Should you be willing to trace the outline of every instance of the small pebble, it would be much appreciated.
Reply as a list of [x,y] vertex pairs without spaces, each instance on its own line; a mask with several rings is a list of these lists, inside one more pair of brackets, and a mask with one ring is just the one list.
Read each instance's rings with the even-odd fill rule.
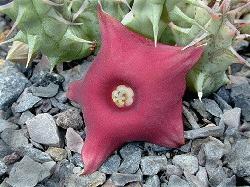
[[123,161],[120,166],[118,170],[121,173],[134,173],[138,171],[140,162],[141,162],[141,157],[142,151],[137,145],[131,144],[127,144],[126,146],[122,147],[122,149],[120,151],[121,156],[123,159]]
[[146,183],[142,186],[145,187],[160,187],[160,180],[158,176],[157,175],[153,175],[155,176],[149,177],[146,181]]
[[30,94],[26,89],[26,92],[25,90],[19,98],[18,98],[17,102],[12,105],[12,110],[15,112],[20,112],[18,113],[26,111],[30,109],[36,104],[40,101],[42,100],[42,99],[36,96],[33,96],[31,92]]
[[32,140],[38,143],[51,146],[59,146],[61,141],[59,135],[58,129],[55,122],[53,118],[50,114],[46,113],[42,114],[39,114],[26,122],[29,134]]
[[146,156],[141,159],[141,165],[142,173],[145,175],[154,175],[158,173],[159,171],[167,169],[167,163],[168,165],[167,158],[164,156]]
[[58,126],[63,128],[66,129],[72,127],[70,128],[76,129],[83,128],[83,122],[82,118],[80,114],[80,111],[76,109],[69,109],[65,111],[56,115],[57,119],[56,118],[56,123]]
[[119,155],[114,155],[110,157],[109,156],[108,160],[106,160],[104,164],[101,166],[100,171],[107,174],[112,174],[116,172],[117,172],[121,162],[121,157],[120,159]]
[[64,149],[56,147],[49,147],[47,151],[45,152],[47,153],[56,161],[60,161],[66,158],[67,158],[67,151]]
[[112,173],[111,179],[114,184],[118,186],[124,186],[126,184],[131,182],[142,181],[142,175],[138,174],[126,174],[118,173],[114,173],[113,175]]
[[178,166],[184,170],[192,174],[194,174],[198,171],[199,165],[198,166],[198,161],[197,157],[190,155],[184,154],[182,155],[178,155],[174,156],[172,161],[174,165]]
[[50,84],[44,87],[42,86],[37,86],[39,87],[32,86],[31,89],[33,95],[36,96],[45,98],[49,98],[53,97],[58,93],[59,85],[52,83],[50,83]]

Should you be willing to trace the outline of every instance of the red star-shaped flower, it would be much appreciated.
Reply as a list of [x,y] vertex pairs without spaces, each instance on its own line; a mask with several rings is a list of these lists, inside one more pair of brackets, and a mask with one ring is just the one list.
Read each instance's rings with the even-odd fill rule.
[[160,44],[155,47],[154,42],[143,37],[129,30],[118,21],[102,11],[100,6],[98,9],[100,23],[102,40],[102,46],[98,54],[84,79],[73,82],[70,86],[68,93],[68,97],[81,105],[86,126],[86,137],[82,152],[82,157],[85,165],[84,170],[84,174],[89,174],[97,170],[110,154],[124,143],[132,141],[146,141],[163,146],[172,147],[177,147],[184,144],[183,126],[182,117],[182,98],[185,88],[185,78],[186,74],[200,57],[203,51],[202,47],[194,47],[184,50],[180,47],[176,47]]

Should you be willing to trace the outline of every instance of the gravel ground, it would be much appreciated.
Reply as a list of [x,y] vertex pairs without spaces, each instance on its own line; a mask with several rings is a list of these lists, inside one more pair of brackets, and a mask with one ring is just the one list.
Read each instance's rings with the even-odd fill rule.
[[[43,57],[42,62],[27,69],[7,61],[0,65],[0,187],[12,187],[93,187],[97,186],[110,187],[120,186],[135,187],[221,187],[250,186],[250,69],[235,64],[232,68],[231,84],[221,88],[218,92],[200,101],[187,96],[184,100],[183,104],[186,144],[178,149],[171,149],[144,142],[135,142],[125,145],[114,153],[102,166],[99,170],[88,176],[79,176],[84,166],[80,158],[80,151],[85,138],[84,123],[79,106],[66,98],[68,83],[81,77],[85,74],[94,57],[90,57],[82,63],[71,68],[59,67],[56,73],[49,73],[47,64]],[[0,58],[5,59],[8,46],[0,47]],[[6,27],[5,20],[0,17],[0,29]]]

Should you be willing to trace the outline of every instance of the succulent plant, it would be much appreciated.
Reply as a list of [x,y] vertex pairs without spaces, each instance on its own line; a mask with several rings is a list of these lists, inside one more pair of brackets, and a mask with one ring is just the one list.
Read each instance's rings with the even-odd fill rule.
[[[15,0],[7,5],[0,6],[0,12],[7,14],[11,19],[15,20],[12,30],[12,32],[16,26],[20,30],[15,37],[6,42],[19,41],[28,44],[28,52],[27,65],[28,65],[34,53],[40,52],[48,57],[51,64],[51,68],[60,63],[82,58],[87,56],[94,52],[94,49],[99,46],[99,27],[97,19],[96,7],[98,0],[21,0]],[[120,17],[124,15],[129,11],[128,4],[126,6],[125,2],[114,0],[109,1],[104,1],[103,5],[106,10],[112,9],[112,15],[116,17]]]
[[197,93],[200,98],[204,95],[210,94],[229,81],[229,80],[225,72],[232,63],[245,62],[245,60],[239,55],[237,53],[232,46],[236,40],[245,38],[250,36],[241,34],[239,31],[239,23],[237,16],[247,9],[250,5],[250,2],[244,3],[240,6],[238,6],[234,9],[230,8],[236,3],[240,3],[242,1],[233,2],[230,0],[216,1],[212,0],[208,1],[194,0],[184,0],[181,2],[187,4],[174,4],[169,12],[170,18],[172,22],[170,25],[175,37],[177,45],[185,46],[188,47],[194,45],[199,45],[201,41],[206,45],[204,54],[199,61],[187,76],[187,83],[189,88]]

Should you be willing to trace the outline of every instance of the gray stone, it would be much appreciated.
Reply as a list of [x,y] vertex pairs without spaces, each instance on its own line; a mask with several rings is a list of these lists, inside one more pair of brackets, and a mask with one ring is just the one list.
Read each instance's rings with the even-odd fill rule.
[[83,168],[84,166],[82,161],[81,154],[77,153],[76,153],[70,158],[70,162],[74,164],[76,167],[80,167]]
[[228,164],[229,168],[231,168],[235,174],[239,177],[243,177],[250,176],[250,139],[244,139],[246,140],[241,140],[237,141],[228,154],[226,154],[225,160]]
[[195,99],[190,103],[191,105],[196,111],[197,112],[204,118],[207,119],[211,119],[212,115],[206,111],[206,109],[204,105],[204,102],[202,102],[198,99]]
[[13,148],[17,148],[19,147],[28,145],[28,140],[25,136],[25,133],[27,133],[27,131],[23,129],[17,130],[12,129],[8,128],[9,129],[5,129],[1,134],[1,137],[6,144]]
[[199,166],[199,169],[196,175],[198,179],[202,182],[203,186],[202,184],[203,187],[208,187],[209,186],[208,181],[208,176],[206,170],[206,168],[204,167]]
[[198,161],[197,157],[190,155],[184,154],[182,155],[178,155],[174,156],[172,161],[174,165],[178,166],[184,170],[192,174],[195,174],[198,170],[199,166],[198,165]]
[[81,154],[81,150],[83,146],[83,140],[79,134],[75,131],[74,130],[73,128],[68,128],[66,134],[66,140],[67,148],[71,151]]
[[15,163],[13,167],[10,172],[9,177],[6,182],[11,185],[15,187],[31,187],[35,186],[38,182],[42,181],[42,180],[50,175],[50,174],[47,167],[45,167],[41,164],[34,161],[30,158],[27,156],[26,156],[19,162]]
[[[142,186],[141,182],[132,182],[126,185],[124,186],[127,187],[142,187]],[[109,187],[110,187],[110,186],[109,185]]]
[[221,182],[222,181],[226,178],[227,178],[227,176],[225,172],[221,166],[220,166],[212,172],[213,173],[209,175],[209,183],[211,187],[217,187]]
[[67,151],[64,149],[56,147],[49,147],[47,151],[45,152],[47,153],[56,161],[60,161],[66,158],[67,158]]
[[186,181],[182,179],[178,176],[173,175],[171,176],[170,176],[169,180],[168,187],[190,187],[189,183]]
[[13,129],[17,129],[18,127],[18,126],[12,123],[7,121],[0,118],[0,133],[4,131],[5,129],[9,128]]
[[190,172],[184,171],[184,175],[190,186],[201,187],[205,187],[203,183],[202,184],[202,180],[201,182],[198,177],[194,175],[189,173]]
[[55,146],[59,146],[60,144],[60,139],[58,129],[55,122],[53,118],[50,114],[45,113],[43,114],[39,114],[26,122],[29,134],[32,140],[38,143],[40,143],[46,145]]
[[21,155],[25,155],[28,156],[35,161],[38,162],[42,163],[52,161],[52,160],[51,156],[47,153],[40,150],[32,147],[32,146],[29,145],[29,146],[20,147],[18,150],[18,151]]
[[0,140],[0,159],[6,156],[7,155],[11,154],[13,152],[9,146],[1,139]]
[[249,98],[250,98],[250,91],[249,84],[247,83],[242,83],[244,84],[239,84],[231,88],[231,97],[234,99],[232,100],[236,99],[237,96],[243,96]]
[[215,126],[207,126],[202,128],[186,131],[185,132],[185,138],[190,139],[204,138],[210,136],[216,137],[220,137],[223,136],[224,131],[225,127],[225,125],[221,123],[221,125],[217,126],[213,125]]
[[191,112],[189,111],[187,107],[183,106],[183,113],[185,117],[191,126],[193,130],[194,129],[200,128],[200,126],[199,126]]
[[120,166],[118,170],[119,172],[124,173],[136,173],[134,172],[138,171],[140,162],[141,162],[141,158],[142,150],[137,146],[133,144],[127,144],[127,145],[123,147],[120,151],[120,154],[123,159],[123,161]]
[[27,89],[26,89],[18,99],[17,102],[12,105],[12,110],[15,112],[23,112],[27,110],[32,108],[35,104],[42,100],[42,99],[36,96],[33,96],[31,92],[30,94]]
[[249,84],[245,83],[246,84],[241,84],[233,87],[231,90],[231,96],[235,105],[235,107],[237,107],[241,108],[242,112],[242,116],[248,121],[250,121],[250,88]]
[[40,181],[41,181],[49,177],[50,177],[54,170],[56,165],[56,162],[52,161],[48,161],[50,162],[45,162],[42,164],[43,170],[42,174],[41,174],[39,182]]
[[213,95],[215,100],[219,105],[219,107],[220,107],[222,111],[231,110],[232,108],[225,100],[218,95],[214,93]]
[[141,165],[142,173],[145,175],[154,175],[158,173],[159,171],[167,169],[167,158],[164,156],[146,156],[141,159]]
[[62,111],[64,111],[68,109],[72,109],[73,107],[66,104],[64,104],[60,102],[56,99],[54,98],[50,98],[51,103],[53,107],[54,107],[61,110]]
[[13,164],[22,158],[20,154],[16,152],[15,152],[11,153],[11,154],[6,156],[3,158],[3,162],[7,165],[9,165]]
[[123,186],[128,183],[133,182],[142,181],[142,175],[140,174],[126,174],[118,173],[114,173],[113,175],[112,173],[111,180],[115,185],[119,186]]
[[209,178],[211,178],[218,169],[220,167],[222,167],[223,163],[222,164],[222,160],[219,160],[215,162],[212,160],[207,160],[205,164],[205,167]]
[[222,116],[222,120],[224,121],[225,125],[226,125],[231,128],[238,128],[240,124],[241,109],[239,108],[233,108],[235,109],[227,110]]
[[44,87],[42,86],[37,86],[39,87],[32,86],[31,89],[33,95],[35,96],[47,98],[53,97],[58,93],[59,85],[52,83],[50,83],[50,84]]
[[68,98],[67,97],[66,92],[62,91],[58,91],[60,92],[54,97],[61,103],[66,103]]
[[203,149],[207,160],[211,160],[216,161],[220,159],[221,159],[225,152],[224,144],[219,140],[215,138],[211,137],[209,138],[212,140],[204,144]]
[[30,111],[26,111],[22,113],[18,121],[19,126],[20,125],[24,125],[26,122],[28,120],[34,117],[34,116]]
[[81,176],[80,176],[76,174],[71,174],[69,177],[65,178],[65,181],[64,186],[71,187],[96,187],[101,185],[105,182],[106,178],[105,174],[98,171],[95,172],[89,175]]
[[151,153],[152,152],[157,152],[155,153],[162,152],[166,152],[171,150],[171,148],[169,148],[161,146],[155,144],[149,143],[146,142],[144,147],[146,148],[144,149]]
[[153,175],[155,176],[149,177],[146,181],[146,183],[142,186],[145,187],[160,187],[160,180],[158,176],[157,175]]
[[113,155],[101,166],[100,171],[107,174],[112,174],[116,172],[117,172],[121,162],[121,157],[120,159],[119,155]]
[[237,98],[234,102],[235,102],[235,107],[237,107],[241,108],[242,112],[242,116],[244,117],[246,121],[250,121],[250,98],[246,99],[248,98],[238,97]]
[[6,120],[10,118],[13,114],[12,113],[11,108],[7,108],[6,110],[1,110],[0,108],[0,118]]
[[56,124],[61,127],[65,129],[69,128],[70,127],[74,129],[78,129],[83,128],[83,122],[82,118],[80,114],[80,111],[76,109],[69,109],[56,115],[57,119],[56,120]]
[[223,86],[218,90],[217,95],[219,96],[228,103],[230,103],[231,99],[230,101],[230,94],[229,90],[224,87],[226,86]]
[[6,173],[7,171],[7,167],[4,162],[0,161],[0,177]]
[[80,65],[73,67],[75,68],[69,69],[71,70],[62,71],[61,74],[65,79],[65,82],[64,80],[63,85],[64,91],[67,91],[68,89],[68,85],[72,82],[76,80],[78,80],[85,77],[86,74],[91,64],[91,62],[89,61],[84,61],[84,63]]
[[236,176],[235,175],[230,178],[223,179],[223,181],[216,187],[236,187]]
[[177,149],[179,150],[185,153],[186,153],[190,152],[192,144],[192,140],[191,140],[184,145]]
[[222,112],[220,108],[216,102],[214,100],[208,99],[204,98],[206,99],[202,99],[202,102],[204,102],[204,104],[206,111],[213,115],[213,116],[220,117],[222,114]]
[[41,105],[39,102],[39,107],[36,108],[35,111],[36,114],[45,113],[49,112],[51,110],[52,106],[50,99],[44,99],[41,101]]
[[168,178],[172,175],[180,176],[181,177],[183,173],[182,169],[178,166],[172,165],[167,165],[165,175],[166,173],[167,178]]
[[18,69],[13,66],[7,65],[4,66],[6,67],[0,68],[0,109],[5,109],[9,107],[12,103],[16,101],[16,100],[23,91],[29,82],[22,73],[18,71]]

